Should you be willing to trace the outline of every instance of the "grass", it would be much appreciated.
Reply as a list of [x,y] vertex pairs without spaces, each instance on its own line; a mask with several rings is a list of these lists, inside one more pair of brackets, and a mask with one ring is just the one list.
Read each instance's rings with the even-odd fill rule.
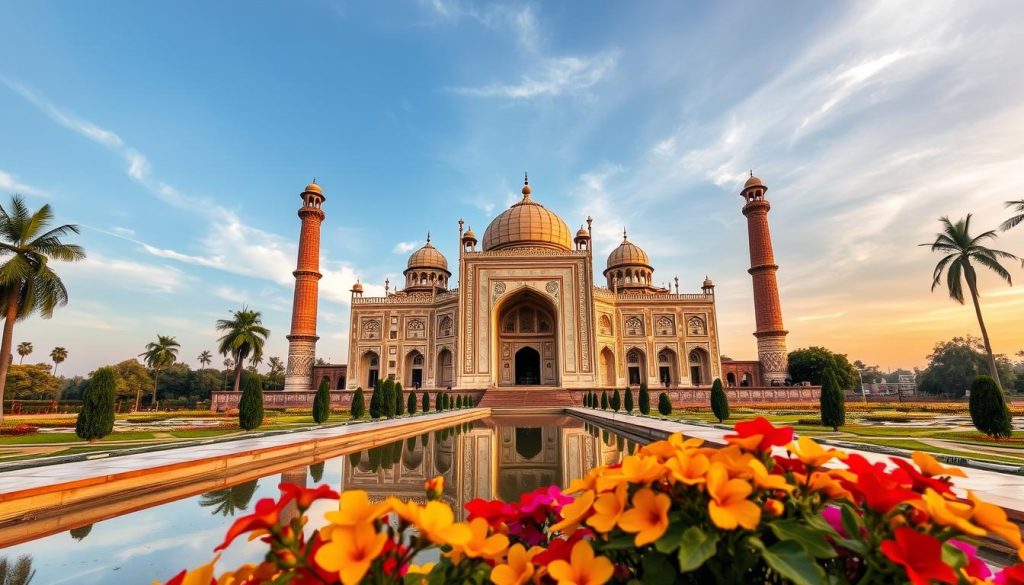
[[[0,445],[26,445],[55,444],[84,442],[73,433],[38,433],[29,435],[6,437],[0,437]],[[123,433],[112,433],[99,442],[122,441],[131,441],[153,439],[153,432],[125,432]]]
[[859,443],[889,447],[911,451],[924,451],[932,453],[956,456],[977,460],[1014,465],[1024,465],[1024,459],[964,450],[956,450],[937,447],[916,440],[908,439],[859,439],[848,442]]

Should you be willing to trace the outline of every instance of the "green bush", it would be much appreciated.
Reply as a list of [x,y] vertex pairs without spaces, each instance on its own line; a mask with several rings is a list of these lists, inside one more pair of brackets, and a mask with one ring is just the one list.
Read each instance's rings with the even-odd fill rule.
[[720,423],[728,419],[730,415],[729,410],[728,396],[727,395],[720,378],[716,378],[713,383],[710,396],[711,408],[714,415]]
[[428,392],[424,391],[422,395],[422,411],[425,413],[429,412],[430,408],[430,397]]
[[1012,436],[1012,426],[1011,417],[1003,393],[994,379],[986,375],[979,375],[973,380],[970,391],[969,404],[969,409],[972,421],[977,430],[993,438],[1003,438]]
[[351,415],[353,419],[360,419],[365,413],[365,408],[366,408],[363,388],[358,387],[355,392],[350,409]]
[[411,391],[408,397],[406,410],[410,415],[416,413],[417,405],[417,400],[415,391]]
[[621,396],[618,389],[615,389],[610,400],[610,405],[612,409],[616,412],[620,411],[621,405]]
[[404,414],[406,401],[405,400],[403,389],[401,383],[396,382],[394,386],[395,414],[400,416]]
[[471,408],[475,406],[474,401],[474,397],[470,395],[466,395],[464,399],[464,404],[467,408]]
[[646,383],[642,383],[640,387],[639,396],[639,409],[642,415],[649,415],[651,406],[650,403],[650,394]]
[[631,389],[627,387],[624,392],[624,410],[628,413],[632,413],[634,407],[633,400],[633,395]]
[[843,392],[831,368],[825,371],[823,383],[821,390],[820,403],[821,418],[823,426],[832,427],[833,431],[837,431],[839,427],[845,425],[845,400]]
[[379,379],[375,381],[373,390],[371,396],[369,407],[369,414],[372,419],[376,419],[380,418],[382,413],[381,402],[381,380]]
[[104,437],[112,432],[115,417],[114,412],[116,397],[116,383],[114,369],[107,367],[96,369],[82,394],[83,406],[77,417],[75,431],[77,436],[84,440],[94,441]]
[[380,395],[381,411],[381,415],[387,418],[394,418],[396,414],[395,388],[393,380],[388,379],[382,382]]
[[435,410],[439,412],[444,410],[444,392],[438,391],[435,395]]
[[249,375],[246,381],[239,404],[239,426],[245,430],[251,430],[259,427],[262,423],[264,416],[264,408],[262,388],[262,378],[259,374]]
[[607,410],[608,406],[608,400],[607,393],[606,391],[602,391],[601,397],[600,404],[602,410]]
[[461,409],[463,406],[463,402],[462,397],[463,396],[459,395],[456,398],[456,408]]
[[659,394],[659,400],[658,407],[659,413],[665,416],[669,416],[672,412],[672,406],[668,395],[664,392]]
[[330,415],[330,383],[328,377],[323,377],[314,398],[312,409],[312,415],[313,419],[316,424],[322,424],[327,421]]

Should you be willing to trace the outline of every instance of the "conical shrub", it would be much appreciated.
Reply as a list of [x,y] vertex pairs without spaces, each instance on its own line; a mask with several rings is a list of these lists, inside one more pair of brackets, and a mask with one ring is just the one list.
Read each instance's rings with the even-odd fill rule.
[[608,408],[608,398],[607,393],[606,391],[602,391],[600,405],[602,410],[607,410]]
[[830,367],[826,369],[823,378],[823,384],[821,389],[820,402],[821,418],[823,426],[832,427],[833,431],[837,431],[839,427],[845,425],[845,400],[843,392],[840,388],[833,369]]
[[409,415],[416,413],[417,405],[417,399],[415,391],[411,391],[408,396],[407,403],[407,407],[406,409]]
[[664,392],[659,394],[659,400],[658,407],[659,413],[665,416],[669,416],[672,412],[672,406],[668,394]]
[[77,436],[83,440],[94,441],[104,437],[112,432],[115,417],[114,410],[116,395],[116,384],[114,370],[108,367],[96,369],[82,394],[82,409],[77,418],[75,431]]
[[242,429],[247,430],[251,430],[259,427],[262,423],[264,416],[264,407],[262,387],[262,377],[258,374],[252,374],[247,378],[239,404],[239,424]]
[[611,397],[610,401],[610,405],[612,409],[616,412],[620,411],[621,405],[621,396],[618,389],[615,389]]
[[711,408],[713,413],[720,423],[729,418],[729,410],[728,397],[724,389],[721,379],[716,378],[713,383],[710,396]]
[[632,413],[634,407],[632,390],[627,387],[624,392],[624,410],[628,413]]
[[649,415],[651,410],[650,397],[650,392],[645,382],[640,385],[639,396],[639,409],[642,415]]
[[404,414],[406,402],[402,386],[400,382],[395,382],[394,388],[395,410],[395,414],[399,416]]
[[360,419],[365,413],[365,400],[363,388],[358,387],[353,397],[352,403],[350,409],[352,419]]
[[313,419],[316,424],[322,424],[327,421],[330,415],[330,386],[328,377],[323,377],[314,398],[312,409],[312,415]]
[[424,391],[422,394],[422,412],[427,413],[430,409],[430,397],[428,392]]
[[973,380],[970,391],[969,404],[969,409],[972,421],[977,430],[993,438],[1004,438],[1012,436],[1012,420],[1003,393],[994,379],[986,375],[980,375]]

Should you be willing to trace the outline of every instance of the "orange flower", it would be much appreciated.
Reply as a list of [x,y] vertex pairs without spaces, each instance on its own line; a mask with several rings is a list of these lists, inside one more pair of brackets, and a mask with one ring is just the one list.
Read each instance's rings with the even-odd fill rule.
[[711,453],[709,457],[712,463],[718,463],[724,466],[731,476],[750,477],[753,473],[750,462],[756,459],[752,454],[743,452],[739,446],[735,445],[729,445],[729,446],[718,450]]
[[966,474],[961,469],[952,467],[946,467],[941,464],[931,455],[923,452],[916,451],[912,453],[912,459],[924,475],[931,477],[958,477],[965,478]]
[[969,522],[973,510],[970,505],[945,499],[942,495],[928,487],[924,493],[922,499],[910,502],[914,506],[926,512],[934,522],[940,525],[954,527],[966,534],[977,536],[984,536],[987,531]]
[[1024,561],[1024,541],[1022,537],[1020,528],[1014,523],[1009,521],[1005,512],[1001,507],[985,502],[976,496],[972,491],[968,491],[968,498],[973,502],[973,511],[972,520],[981,527],[999,536],[1017,549],[1018,557]]
[[585,522],[599,532],[606,534],[612,530],[626,508],[628,486],[622,484],[613,491],[603,493],[597,497],[593,504],[594,513]]
[[373,562],[383,551],[387,538],[385,534],[377,531],[373,524],[363,523],[350,527],[337,527],[331,531],[331,539],[318,549],[314,557],[316,564],[329,573],[338,574],[343,585],[356,585],[363,579]]
[[375,504],[371,503],[366,491],[360,490],[346,490],[340,494],[339,510],[326,513],[325,518],[335,526],[346,527],[352,527],[373,522],[387,514],[391,508],[387,502]]
[[660,479],[665,475],[665,467],[654,457],[633,455],[625,457],[618,469],[610,469],[598,477],[596,485],[599,492],[607,491],[614,488],[623,483],[642,484],[647,484]]
[[789,484],[784,476],[776,474],[769,473],[767,469],[762,462],[756,459],[751,459],[748,464],[753,473],[753,479],[758,488],[768,490],[778,490],[790,492],[796,488]]
[[708,472],[706,488],[711,500],[709,504],[709,514],[712,521],[717,527],[726,530],[732,530],[739,526],[752,530],[756,527],[760,520],[761,509],[754,503],[746,499],[754,490],[749,483],[741,479],[729,479],[727,469],[721,463],[713,463]]
[[548,566],[548,574],[557,581],[557,585],[602,585],[610,580],[615,570],[610,560],[604,557],[595,557],[593,550],[587,541],[581,540],[573,546],[570,557],[570,561],[558,560],[552,561]]
[[491,572],[490,579],[495,585],[523,585],[529,582],[535,573],[535,568],[531,560],[533,556],[543,549],[535,548],[528,552],[523,545],[518,543],[509,548],[506,563],[495,566]]
[[784,511],[784,504],[780,501],[773,498],[769,498],[764,503],[763,508],[764,512],[772,516],[777,517],[781,516]]
[[[214,566],[220,557],[218,554],[210,563],[201,566],[189,571],[183,571],[168,581],[166,585],[210,585],[211,581],[214,581]],[[159,582],[154,582],[154,585],[159,585]]]
[[584,519],[590,512],[595,499],[595,492],[588,490],[579,495],[570,503],[563,506],[559,512],[562,519],[551,527],[550,531],[555,532],[559,531],[572,532]]
[[444,476],[437,476],[432,479],[425,481],[424,487],[428,500],[437,500],[441,498],[444,487]]
[[705,483],[705,476],[707,471],[710,466],[710,461],[706,456],[697,452],[687,451],[667,460],[664,466],[668,469],[671,479],[678,483],[689,485],[696,485]]
[[668,512],[671,505],[671,499],[665,494],[657,494],[649,488],[642,488],[634,493],[632,501],[633,507],[622,514],[618,522],[619,527],[626,532],[636,533],[635,546],[639,547],[654,542],[663,535],[668,526]]
[[411,521],[427,539],[436,544],[449,544],[453,546],[464,546],[471,538],[470,528],[465,524],[454,522],[454,515],[450,507],[438,501],[431,501],[421,508],[415,508],[415,519]]
[[454,545],[453,549],[449,555],[453,563],[457,564],[461,561],[462,555],[471,558],[478,558],[491,559],[501,556],[508,547],[509,543],[508,537],[502,534],[488,535],[489,524],[485,518],[477,518],[468,523],[469,538],[464,544]]
[[833,499],[846,499],[852,501],[855,499],[852,493],[843,486],[842,482],[837,479],[850,474],[844,470],[829,470],[828,472],[816,471],[812,473],[809,481],[808,488],[814,492],[821,492]]
[[846,453],[835,449],[826,449],[821,446],[811,438],[804,436],[794,442],[790,442],[785,448],[806,465],[812,467],[820,467],[832,459],[844,460],[846,457]]

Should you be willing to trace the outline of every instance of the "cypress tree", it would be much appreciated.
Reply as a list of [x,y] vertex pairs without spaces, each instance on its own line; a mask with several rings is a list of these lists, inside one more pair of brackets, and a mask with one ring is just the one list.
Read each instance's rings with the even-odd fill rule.
[[389,379],[384,381],[381,385],[381,396],[380,400],[381,404],[381,414],[387,418],[394,418],[396,413],[395,392],[394,381]]
[[624,410],[628,413],[632,413],[634,406],[633,401],[633,397],[631,389],[627,387],[625,390],[624,405]]
[[327,421],[330,415],[330,393],[329,380],[327,377],[323,377],[314,398],[312,409],[312,415],[313,419],[316,424],[322,424]]
[[994,379],[986,375],[980,375],[973,380],[970,391],[969,404],[969,409],[972,421],[977,430],[993,438],[1004,438],[1012,436],[1012,421],[1003,393]]
[[115,374],[112,368],[104,367],[96,370],[90,379],[82,395],[82,409],[77,418],[75,432],[79,438],[93,442],[111,433],[113,429],[116,388]]
[[720,378],[716,378],[713,383],[710,396],[711,407],[713,413],[720,423],[729,418],[729,410],[728,397],[724,389],[722,382]]
[[360,419],[365,413],[365,400],[363,388],[358,387],[354,395],[351,406],[351,417],[354,419]]
[[371,396],[369,407],[369,413],[371,418],[376,419],[380,418],[382,409],[381,408],[381,380],[377,379],[374,384],[374,387]]
[[620,411],[621,405],[621,396],[618,389],[616,388],[613,393],[610,400],[610,405],[612,409],[616,412]]
[[315,483],[319,483],[322,479],[324,471],[325,466],[325,462],[321,462],[309,466],[309,471],[311,479]]
[[607,393],[606,391],[602,391],[600,402],[601,409],[603,410],[607,410],[608,406],[608,400]]
[[659,413],[665,416],[669,416],[672,412],[672,406],[668,395],[664,392],[659,394],[659,400],[658,407]]
[[262,377],[258,374],[251,374],[246,380],[245,386],[239,404],[239,424],[241,428],[248,431],[257,428],[262,424],[264,416],[264,409],[262,387]]
[[416,396],[415,391],[411,391],[408,397],[407,404],[407,411],[410,415],[416,413],[417,404],[417,400]]
[[465,394],[463,403],[466,408],[470,408],[474,406],[473,401],[473,397],[470,395],[466,395]]
[[400,382],[395,382],[394,388],[395,402],[395,414],[400,416],[404,414],[405,408],[405,398],[402,386]]
[[640,385],[639,398],[639,409],[642,415],[649,415],[651,408],[649,390],[645,382]]
[[443,398],[445,392],[439,391],[435,393],[435,411],[439,412],[444,410],[444,403]]
[[430,397],[428,392],[424,391],[422,394],[422,411],[425,413],[429,412],[430,408]]
[[820,408],[822,424],[827,427],[832,427],[833,431],[837,431],[839,427],[845,425],[845,401],[843,392],[840,388],[833,369],[829,366],[824,374],[820,397]]
[[456,397],[456,407],[460,409],[463,407],[462,395],[460,395]]
[[598,408],[599,404],[598,403],[596,392],[591,391],[589,394],[589,402],[588,406],[591,408]]
[[447,410],[451,409],[452,405],[451,397],[449,392],[443,392],[443,400],[442,405],[444,410]]

